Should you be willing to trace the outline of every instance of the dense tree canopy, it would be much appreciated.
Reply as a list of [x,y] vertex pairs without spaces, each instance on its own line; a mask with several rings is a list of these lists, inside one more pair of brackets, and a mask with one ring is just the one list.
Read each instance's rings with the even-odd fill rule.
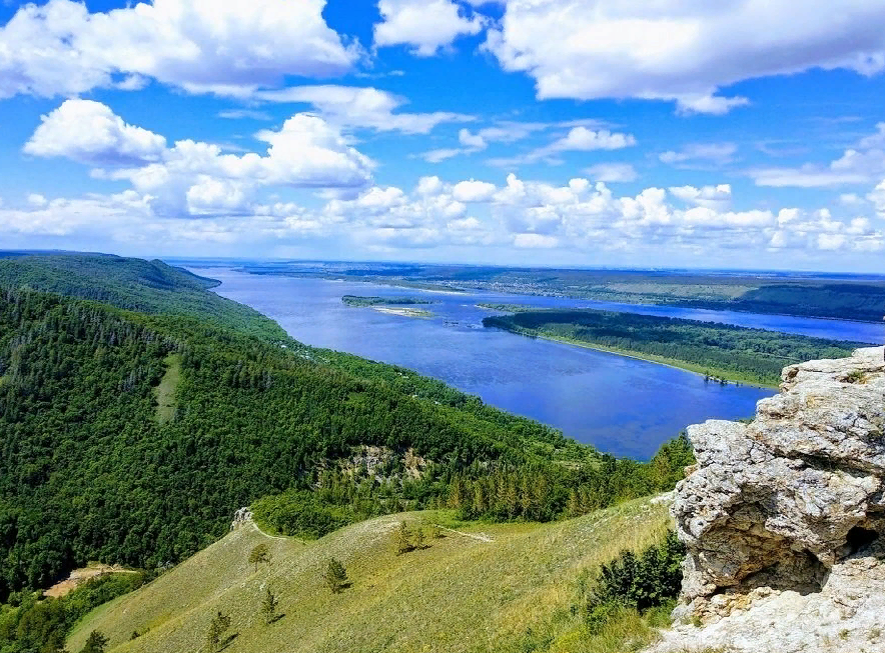
[[551,337],[661,359],[679,364],[683,363],[691,369],[708,372],[712,376],[772,385],[779,383],[782,368],[787,365],[813,359],[845,357],[862,344],[829,340],[715,323],[676,318],[584,309],[580,310],[520,310],[512,315],[488,317],[483,320],[484,326],[501,328],[526,335]]

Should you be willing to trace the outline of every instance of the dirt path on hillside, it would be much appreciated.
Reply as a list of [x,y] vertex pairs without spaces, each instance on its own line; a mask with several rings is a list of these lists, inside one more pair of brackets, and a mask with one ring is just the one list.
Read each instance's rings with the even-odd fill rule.
[[296,538],[292,537],[280,536],[276,536],[270,535],[264,532],[257,524],[254,520],[251,520],[251,523],[255,529],[262,535],[270,539],[279,540],[288,540],[301,541]]
[[463,536],[480,541],[488,543],[494,542],[494,539],[482,533],[476,534],[471,534],[455,530],[450,528],[444,527],[438,524],[433,524],[442,530],[457,534]]

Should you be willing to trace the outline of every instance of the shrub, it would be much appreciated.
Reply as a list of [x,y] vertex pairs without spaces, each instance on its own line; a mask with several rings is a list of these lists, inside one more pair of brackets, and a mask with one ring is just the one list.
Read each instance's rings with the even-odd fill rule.
[[685,555],[685,547],[677,538],[673,531],[669,531],[662,544],[650,546],[638,555],[626,550],[610,563],[603,565],[586,602],[585,611],[586,620],[591,631],[596,631],[623,607],[630,607],[642,612],[669,602],[678,596],[682,579],[681,565]]

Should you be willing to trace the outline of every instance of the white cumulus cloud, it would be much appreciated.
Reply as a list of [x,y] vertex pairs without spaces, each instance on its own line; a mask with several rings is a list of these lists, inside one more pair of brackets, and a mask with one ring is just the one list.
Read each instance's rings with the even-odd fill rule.
[[139,127],[127,124],[106,105],[90,100],[72,99],[64,102],[61,106],[41,118],[41,124],[24,147],[24,153],[42,157],[65,157],[82,163],[96,165],[131,165],[159,160],[166,148],[166,141],[164,137]]
[[59,156],[96,167],[92,172],[94,177],[130,181],[134,189],[146,197],[156,212],[165,216],[218,215],[239,215],[254,210],[253,192],[257,187],[274,186],[320,189],[362,189],[371,182],[374,162],[351,146],[338,128],[315,115],[299,113],[286,120],[279,130],[262,129],[254,137],[267,145],[266,153],[249,152],[239,155],[224,153],[219,145],[182,139],[168,149],[163,137],[125,122],[106,105],[93,101],[67,100],[56,110],[48,114],[25,146],[26,153],[42,157]]
[[483,28],[486,19],[476,14],[468,16],[466,8],[451,0],[380,0],[378,6],[383,20],[374,26],[374,42],[377,47],[400,45],[409,45],[415,55],[426,57],[435,55],[439,50],[451,46],[455,39],[461,36],[478,34]]
[[275,102],[308,103],[328,121],[342,126],[371,128],[381,131],[399,131],[412,134],[427,133],[440,124],[446,122],[470,122],[473,116],[450,112],[409,113],[395,111],[408,102],[402,97],[371,87],[355,87],[336,85],[308,85],[268,91],[260,91],[255,94],[256,99]]
[[523,155],[511,158],[495,159],[490,160],[489,164],[505,167],[544,160],[555,163],[559,162],[558,155],[570,151],[587,152],[599,150],[616,150],[636,145],[636,138],[631,134],[610,131],[606,129],[593,130],[580,125],[571,128],[565,135],[544,146],[535,149]]
[[50,0],[44,5],[24,4],[0,31],[0,98],[24,93],[48,97],[82,93],[97,87],[141,88],[149,78],[190,91],[246,96],[258,88],[277,86],[288,75],[323,77],[348,73],[361,55],[358,45],[347,45],[322,17],[325,0],[251,0],[245,3],[213,0],[155,0],[105,12],[91,13],[85,4],[68,0]]
[[719,95],[719,90],[742,80],[801,72],[815,68],[849,70],[869,76],[885,69],[885,4],[863,0],[845,0],[839,3],[838,19],[834,21],[833,4],[826,0],[808,0],[801,4],[801,18],[794,0],[703,2],[695,0],[506,0],[506,12],[500,25],[489,32],[486,46],[506,71],[523,71],[535,79],[539,98],[570,98],[586,100],[601,98],[631,98],[673,100],[681,111],[721,114],[748,101],[744,98]]
[[478,202],[485,202],[491,200],[497,189],[495,185],[487,182],[472,180],[459,182],[453,186],[452,193],[454,198],[459,201],[467,203]]
[[709,209],[715,209],[720,210],[729,205],[732,197],[731,185],[727,184],[722,184],[715,186],[705,186],[701,188],[697,188],[692,186],[672,187],[668,189],[672,195],[688,203]]

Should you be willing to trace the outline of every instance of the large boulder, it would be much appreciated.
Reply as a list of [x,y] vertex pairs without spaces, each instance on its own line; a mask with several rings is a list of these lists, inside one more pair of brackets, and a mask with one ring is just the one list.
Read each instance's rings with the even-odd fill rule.
[[[859,349],[851,358],[810,362],[785,368],[780,395],[759,402],[755,420],[747,424],[712,420],[688,429],[699,465],[677,488],[672,509],[680,539],[688,546],[681,602],[674,615],[682,623],[706,624],[705,628],[683,626],[668,635],[659,650],[667,650],[667,644],[691,650],[692,642],[738,651],[865,650],[852,635],[862,624],[879,620],[885,631],[885,502],[885,368],[882,348]],[[776,615],[781,626],[760,627],[769,612]],[[868,650],[885,650],[885,639],[880,643]]]

